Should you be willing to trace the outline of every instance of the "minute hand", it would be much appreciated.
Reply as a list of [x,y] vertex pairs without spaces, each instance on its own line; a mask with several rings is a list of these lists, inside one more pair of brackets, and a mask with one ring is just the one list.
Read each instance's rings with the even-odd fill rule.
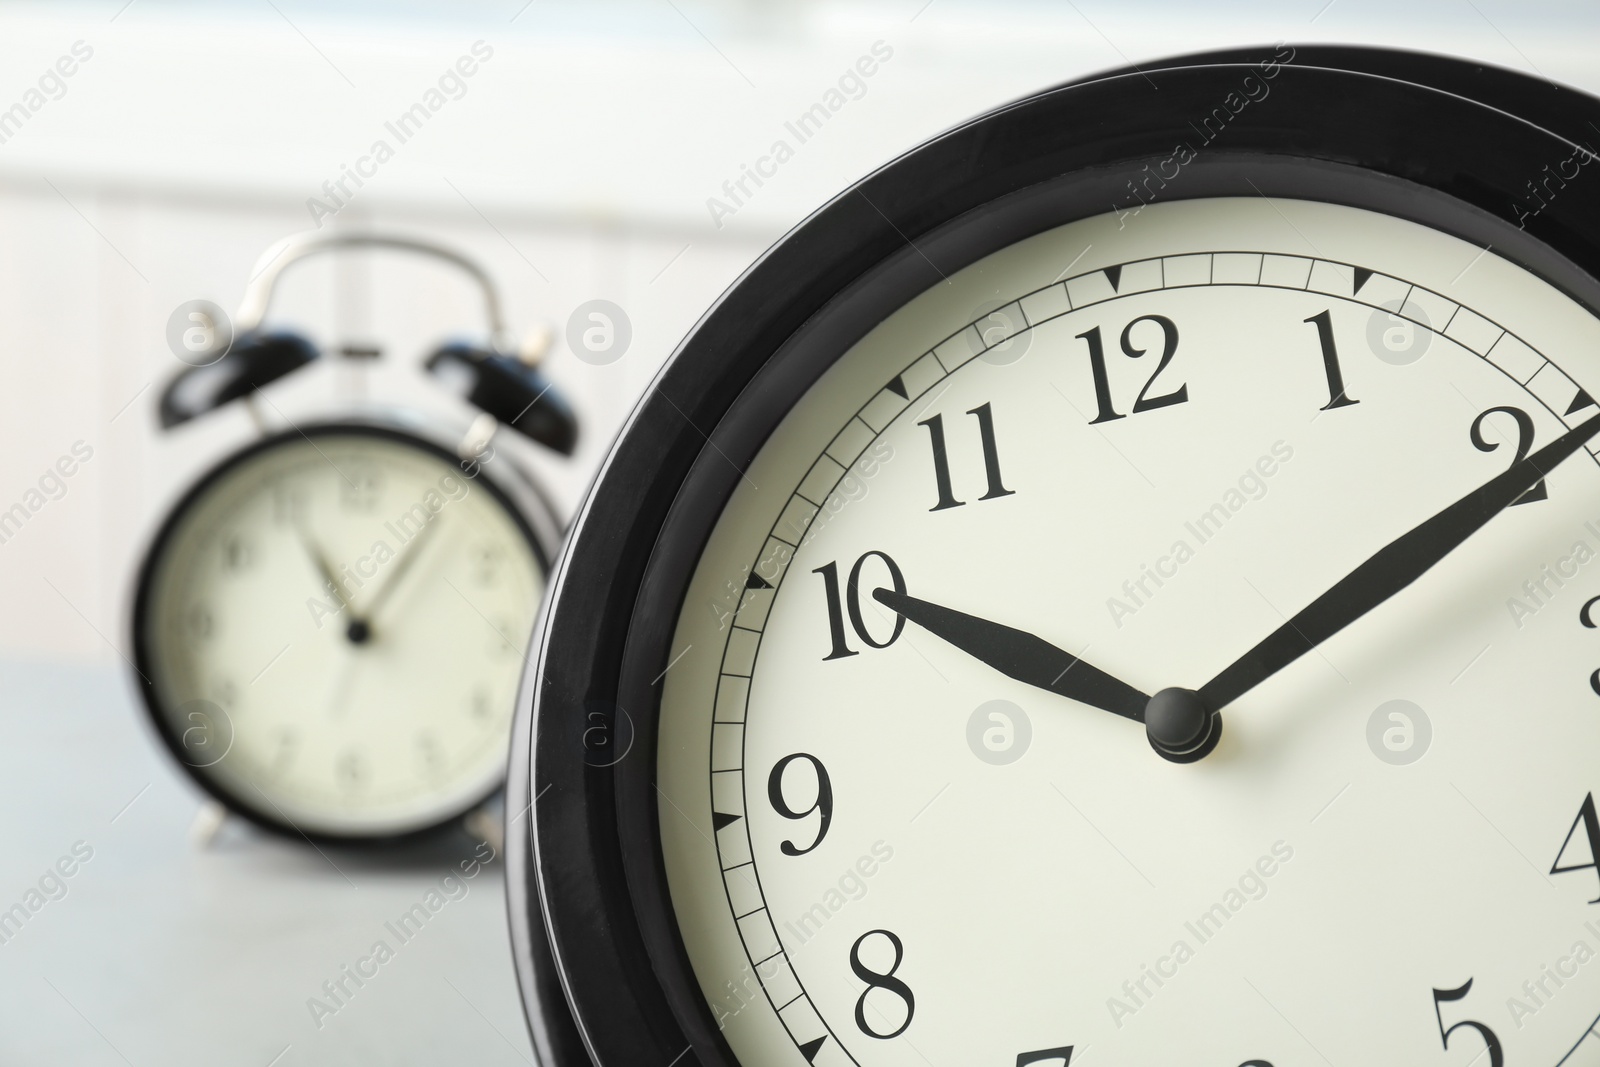
[[1415,581],[1600,432],[1600,415],[1595,415],[1388,544],[1198,690],[1204,705],[1216,712]]

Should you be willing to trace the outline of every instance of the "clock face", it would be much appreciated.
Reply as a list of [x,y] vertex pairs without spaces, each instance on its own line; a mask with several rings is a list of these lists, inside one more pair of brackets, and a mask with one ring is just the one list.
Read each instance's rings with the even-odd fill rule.
[[1600,1063],[1600,830],[1594,799],[1600,780],[1600,465],[1582,448],[1414,582],[1221,707],[1221,743],[1193,763],[1161,758],[1139,723],[996,668],[988,636],[963,639],[925,605],[1024,632],[1143,693],[1202,686],[1388,543],[1598,412],[1600,322],[1578,302],[1496,252],[1385,214],[1305,200],[1252,198],[1183,200],[1061,225],[978,260],[891,312],[798,398],[739,479],[692,571],[663,681],[656,759],[659,827],[672,915],[703,1002],[743,1065],[1100,1062],[1109,1064]]
[[258,818],[293,831],[340,836],[387,836],[429,827],[478,803],[500,781],[515,689],[532,620],[544,586],[542,560],[526,524],[477,466],[466,469],[442,450],[399,432],[327,428],[277,437],[231,462],[207,479],[168,525],[147,566],[136,622],[142,673],[160,726],[177,755],[211,789]]

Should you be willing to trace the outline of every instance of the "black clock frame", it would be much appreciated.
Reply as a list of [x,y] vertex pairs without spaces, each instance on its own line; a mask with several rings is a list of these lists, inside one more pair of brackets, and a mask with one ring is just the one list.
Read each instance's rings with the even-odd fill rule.
[[[949,274],[1008,244],[1075,219],[1137,205],[1127,184],[1197,134],[1192,124],[1278,50],[1267,46],[1185,57],[1069,83],[989,112],[914,149],[842,193],[795,228],[742,275],[682,341],[631,416],[581,508],[555,573],[520,700],[509,784],[508,889],[515,957],[536,1049],[548,1067],[654,1065],[737,1067],[699,988],[675,925],[658,836],[654,781],[660,682],[689,575],[740,474],[797,397],[888,312]],[[1270,96],[1241,110],[1156,201],[1227,195],[1299,197],[1379,210],[1494,248],[1600,314],[1600,211],[1592,191],[1547,188],[1532,213],[1529,183],[1600,139],[1600,99],[1521,74],[1447,57],[1355,47],[1302,46],[1272,79]],[[584,747],[597,709],[623,709],[633,750],[613,766],[597,766]]]
[[[172,538],[189,511],[242,464],[281,447],[332,436],[379,438],[399,443],[458,468],[461,459],[444,444],[397,422],[370,420],[310,423],[266,436],[228,455],[197,478],[169,511],[144,550],[135,580],[129,623],[135,686],[155,735],[192,782],[230,812],[270,832],[327,846],[394,846],[429,838],[486,802],[503,788],[503,779],[437,820],[392,834],[334,833],[304,828],[225,789],[189,759],[153,685],[154,637],[147,622],[154,581]],[[484,468],[475,478],[510,516],[533,551],[537,566],[548,581],[559,528],[553,509],[534,485],[527,483],[522,501]],[[539,524],[551,527],[540,534],[526,512],[531,508],[540,509]]]

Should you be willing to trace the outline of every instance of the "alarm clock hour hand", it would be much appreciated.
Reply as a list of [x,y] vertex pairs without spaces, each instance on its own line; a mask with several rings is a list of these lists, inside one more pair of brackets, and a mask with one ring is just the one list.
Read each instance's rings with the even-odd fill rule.
[[[298,531],[301,542],[314,567],[327,587],[345,608],[353,609],[348,593],[339,583],[326,555],[302,525]],[[353,644],[363,644],[371,637],[371,629],[365,618],[353,615],[346,627],[345,636]]]
[[1388,544],[1199,689],[1200,702],[1213,714],[1411,584],[1600,432],[1600,415],[1593,416]]
[[335,576],[331,565],[324,554],[303,529],[300,532],[300,540],[304,548],[319,576],[332,591],[343,601],[344,596]]
[[1147,695],[1035,635],[881,587],[872,594],[878,602],[1010,678],[1142,723],[1150,699]]

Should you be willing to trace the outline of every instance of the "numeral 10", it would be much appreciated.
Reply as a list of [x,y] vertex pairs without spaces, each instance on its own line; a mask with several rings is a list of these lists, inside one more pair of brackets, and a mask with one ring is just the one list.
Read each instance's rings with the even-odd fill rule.
[[828,613],[831,650],[824,660],[834,660],[860,654],[849,646],[845,621],[846,613],[856,637],[872,648],[885,648],[894,643],[904,629],[905,617],[896,614],[892,630],[886,640],[878,641],[868,628],[863,614],[860,584],[863,567],[872,558],[881,560],[888,572],[890,587],[903,595],[906,590],[903,576],[897,565],[886,553],[874,550],[862,555],[850,570],[846,588],[841,592],[837,561],[831,562],[812,571],[822,576]]

